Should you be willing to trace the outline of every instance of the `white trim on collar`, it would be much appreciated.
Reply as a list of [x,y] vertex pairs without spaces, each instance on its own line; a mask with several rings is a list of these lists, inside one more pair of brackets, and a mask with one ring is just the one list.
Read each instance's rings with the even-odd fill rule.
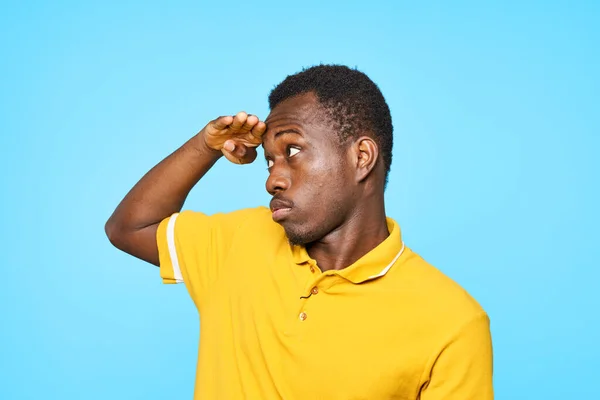
[[405,249],[404,241],[403,243],[402,241],[402,246],[400,250],[396,256],[394,258],[379,274],[368,277],[365,281],[368,280],[374,279],[385,275],[398,259],[403,253]]

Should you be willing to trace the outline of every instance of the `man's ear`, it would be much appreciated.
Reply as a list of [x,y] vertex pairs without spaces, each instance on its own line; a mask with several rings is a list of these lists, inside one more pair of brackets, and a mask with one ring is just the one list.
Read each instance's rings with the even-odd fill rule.
[[369,136],[362,136],[357,139],[352,147],[354,152],[356,165],[356,181],[359,182],[364,180],[371,172],[375,167],[379,154],[378,144]]

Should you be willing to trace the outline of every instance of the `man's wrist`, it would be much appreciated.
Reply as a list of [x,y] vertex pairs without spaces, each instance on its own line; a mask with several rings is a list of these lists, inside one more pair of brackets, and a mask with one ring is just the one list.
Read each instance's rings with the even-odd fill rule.
[[222,156],[222,152],[220,150],[216,150],[208,146],[205,139],[203,130],[201,131],[192,138],[191,143],[196,151],[202,155],[206,155],[213,156],[216,158],[220,158]]

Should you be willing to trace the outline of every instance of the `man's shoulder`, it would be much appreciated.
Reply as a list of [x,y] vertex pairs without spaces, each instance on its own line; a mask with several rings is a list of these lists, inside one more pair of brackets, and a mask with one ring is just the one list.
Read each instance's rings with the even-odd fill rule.
[[407,256],[399,269],[402,280],[422,313],[441,323],[446,323],[452,325],[466,323],[473,319],[486,314],[484,309],[474,297],[458,283],[412,250],[408,249]]
[[198,223],[208,222],[215,225],[224,224],[238,228],[245,227],[251,224],[268,225],[272,220],[270,217],[270,211],[267,207],[259,206],[258,207],[246,208],[225,212],[218,212],[211,214],[193,210],[186,210],[179,213],[178,221],[183,220],[191,228],[198,227]]
[[207,234],[211,231],[220,233],[216,237],[235,242],[243,237],[243,242],[248,243],[252,242],[256,239],[268,240],[276,237],[278,238],[284,233],[282,227],[273,221],[271,215],[269,208],[262,206],[257,207],[240,209],[228,212],[218,212],[210,215],[205,213],[191,210],[182,211],[177,218],[177,222],[179,231],[192,238],[200,233]]
[[283,228],[272,219],[272,213],[268,207],[260,206],[259,207],[240,209],[230,213],[234,215],[237,222],[239,231],[249,240],[253,238],[264,242],[265,239],[271,239],[285,235]]

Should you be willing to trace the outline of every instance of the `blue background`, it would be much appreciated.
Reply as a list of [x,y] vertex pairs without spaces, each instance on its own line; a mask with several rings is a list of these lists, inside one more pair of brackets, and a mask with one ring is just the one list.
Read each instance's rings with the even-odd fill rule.
[[[495,355],[495,386],[498,399],[531,399],[600,398],[597,380],[600,358],[598,207],[599,202],[600,3],[592,1],[413,2],[371,1],[359,2],[176,2],[2,2],[0,10],[0,180],[2,191],[2,288],[0,292],[0,399],[184,399],[192,397],[197,355],[198,315],[183,286],[162,286],[157,269],[112,248],[102,228],[117,203],[144,173],[217,116],[244,110],[266,118],[269,90],[287,75],[319,62],[342,63],[362,69],[380,86],[391,107],[395,130],[394,160],[386,197],[388,214],[400,221],[407,244],[470,291],[491,315]],[[242,167],[221,160],[191,194],[185,207],[213,213],[268,203],[264,185],[267,174],[264,162]]]

